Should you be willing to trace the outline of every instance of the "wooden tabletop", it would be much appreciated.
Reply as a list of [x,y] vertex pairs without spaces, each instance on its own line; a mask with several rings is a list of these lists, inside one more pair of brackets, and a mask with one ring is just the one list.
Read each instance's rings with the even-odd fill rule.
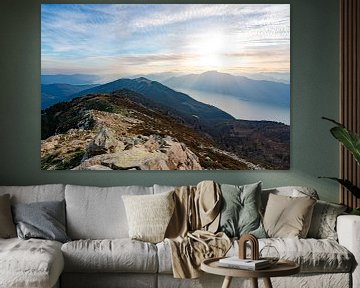
[[280,260],[275,264],[268,268],[259,270],[249,270],[234,268],[225,267],[219,266],[218,260],[222,258],[214,258],[208,259],[203,261],[201,265],[201,270],[205,271],[205,272],[218,275],[234,277],[255,278],[260,278],[264,277],[266,278],[283,276],[287,276],[299,273],[300,271],[300,266],[294,262],[286,260]]

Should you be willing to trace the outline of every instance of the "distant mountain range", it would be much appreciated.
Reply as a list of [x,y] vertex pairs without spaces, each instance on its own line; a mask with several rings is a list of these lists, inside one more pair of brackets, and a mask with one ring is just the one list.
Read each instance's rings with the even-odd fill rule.
[[[110,93],[117,90],[125,88],[141,93],[145,91],[148,97],[152,97],[154,101],[159,101],[163,104],[175,105],[174,104],[174,90],[190,90],[220,94],[232,96],[242,100],[284,107],[290,107],[290,85],[274,81],[256,80],[241,76],[235,76],[230,74],[213,71],[209,71],[201,74],[190,74],[182,76],[171,76],[175,73],[166,73],[150,74],[149,78],[161,79],[160,82],[156,81],[152,81],[144,77],[140,77],[133,79],[119,79],[102,85],[92,84],[82,85],[85,83],[93,83],[101,78],[95,75],[81,74],[65,75],[61,74],[55,75],[42,75],[42,107],[43,109],[58,102],[64,101],[68,101],[77,96],[100,92],[103,93]],[[182,93],[182,99],[188,95]],[[177,93],[175,98],[179,98]]]
[[98,83],[101,79],[99,76],[90,74],[56,74],[52,75],[41,75],[41,84],[53,84],[64,83],[74,85],[83,85],[94,84]]
[[57,103],[71,100],[73,97],[71,96],[83,90],[85,90],[95,87],[97,85],[76,85],[66,84],[60,83],[62,84],[42,84],[41,87],[41,108],[44,109]]
[[257,80],[250,79],[242,76],[234,76],[230,74],[213,71],[209,71],[201,74],[191,74],[183,76],[173,77],[163,81],[163,84],[175,89],[188,89],[220,94],[224,94],[237,97],[242,100],[260,102],[275,105],[286,106],[290,106],[290,85],[273,81]]
[[143,77],[133,79],[121,79],[85,90],[79,92],[71,97],[97,93],[111,93],[118,90],[127,89],[142,94],[145,98],[149,98],[153,102],[158,103],[165,107],[167,107],[168,111],[176,110],[177,114],[188,119],[187,121],[200,121],[204,120],[208,123],[220,120],[234,119],[234,117],[214,106],[202,103],[185,94],[169,88],[156,81],[152,81]]

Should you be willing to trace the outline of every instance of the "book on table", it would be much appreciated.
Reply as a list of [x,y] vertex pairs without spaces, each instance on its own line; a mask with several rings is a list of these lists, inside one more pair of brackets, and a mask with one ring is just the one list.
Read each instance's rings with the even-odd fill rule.
[[243,269],[252,270],[258,270],[267,268],[271,266],[271,264],[269,260],[265,259],[254,260],[248,259],[241,259],[237,256],[232,256],[234,257],[223,258],[219,260],[219,266],[231,268]]

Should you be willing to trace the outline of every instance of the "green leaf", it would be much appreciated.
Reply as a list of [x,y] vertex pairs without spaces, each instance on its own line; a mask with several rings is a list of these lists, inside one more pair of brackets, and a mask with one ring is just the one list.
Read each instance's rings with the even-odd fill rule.
[[320,177],[318,178],[323,178],[330,179],[336,181],[342,185],[352,193],[356,198],[360,198],[360,188],[354,185],[351,181],[334,177]]
[[360,164],[360,136],[355,133],[351,131],[350,131],[344,127],[341,127],[337,126],[339,127],[334,127],[330,130],[333,136],[343,144],[353,155],[356,161]]
[[347,129],[345,126],[338,122],[332,119],[324,117],[322,117],[322,118],[331,122],[337,125],[338,126],[334,127],[330,130],[333,136],[345,146],[352,154],[359,165],[360,165],[360,136],[354,132]]

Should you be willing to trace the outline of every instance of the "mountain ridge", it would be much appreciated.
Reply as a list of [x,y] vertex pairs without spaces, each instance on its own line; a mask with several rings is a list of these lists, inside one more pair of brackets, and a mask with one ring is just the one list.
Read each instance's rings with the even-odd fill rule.
[[73,95],[73,97],[76,97],[94,93],[111,93],[118,90],[124,89],[128,89],[141,94],[146,98],[150,99],[154,102],[156,102],[171,109],[175,107],[177,111],[186,117],[190,117],[194,115],[200,119],[212,122],[215,121],[227,119],[235,119],[233,116],[214,106],[197,101],[185,93],[178,92],[156,81],[150,80],[144,77],[140,77],[135,79],[120,79],[82,91]]
[[87,89],[98,86],[94,84],[86,85],[76,85],[64,83],[54,83],[52,84],[41,84],[41,108],[44,109],[57,103],[71,100],[74,94]]
[[208,71],[200,74],[191,74],[180,76],[175,76],[163,81],[164,84],[176,90],[181,88],[228,95],[234,96],[243,100],[260,102],[283,106],[290,106],[290,85],[278,82],[266,80],[257,80],[242,76],[237,76],[227,73],[223,73],[215,71]]

